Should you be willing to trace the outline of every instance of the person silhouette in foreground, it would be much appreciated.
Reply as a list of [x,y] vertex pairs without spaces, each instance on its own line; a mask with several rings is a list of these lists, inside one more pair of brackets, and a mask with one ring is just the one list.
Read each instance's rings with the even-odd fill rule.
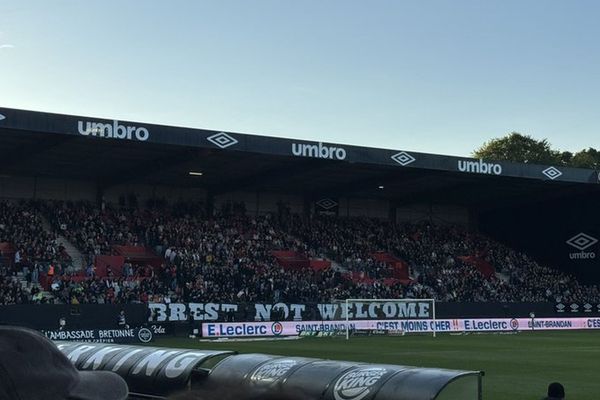
[[125,400],[128,395],[128,387],[124,380],[116,373],[101,371],[78,371],[64,354],[56,347],[54,343],[38,332],[24,328],[0,326],[0,400]]
[[565,391],[563,385],[557,382],[553,382],[555,383],[551,383],[548,387],[548,392],[547,396],[542,400],[564,400],[565,398]]

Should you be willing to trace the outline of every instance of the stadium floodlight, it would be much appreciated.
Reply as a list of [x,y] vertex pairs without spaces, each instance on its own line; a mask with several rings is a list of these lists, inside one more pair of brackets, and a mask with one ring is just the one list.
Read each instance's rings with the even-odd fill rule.
[[189,171],[189,175],[192,176],[202,176],[203,174],[203,172],[195,171]]
[[408,332],[432,333],[435,338],[437,333],[436,314],[436,299],[347,299],[343,302],[340,312],[345,321],[346,339],[350,338],[350,331],[388,332],[403,335]]

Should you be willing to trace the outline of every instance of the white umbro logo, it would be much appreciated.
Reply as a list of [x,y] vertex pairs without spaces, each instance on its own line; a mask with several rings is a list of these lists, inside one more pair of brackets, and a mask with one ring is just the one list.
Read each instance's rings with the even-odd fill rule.
[[554,167],[549,167],[542,171],[542,173],[550,179],[553,180],[561,176],[562,174],[562,172],[556,168]]
[[0,114],[0,121],[6,119],[6,117],[4,115]]
[[575,248],[582,251],[592,246],[597,243],[599,243],[597,239],[591,236],[584,233],[579,233],[565,242]]
[[337,206],[339,204],[338,203],[331,199],[327,198],[323,199],[322,199],[316,202],[317,205],[325,210],[329,210]]
[[410,164],[416,160],[413,156],[403,151],[392,155],[391,159],[403,166]]
[[221,133],[218,133],[208,137],[207,140],[219,147],[223,149],[234,145],[238,143],[238,140],[223,132],[219,132]]

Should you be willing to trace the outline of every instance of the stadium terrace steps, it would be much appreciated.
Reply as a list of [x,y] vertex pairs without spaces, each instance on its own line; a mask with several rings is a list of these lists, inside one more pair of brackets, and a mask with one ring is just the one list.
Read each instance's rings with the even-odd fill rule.
[[[66,253],[71,257],[72,261],[72,266],[74,270],[78,271],[84,269],[85,265],[84,261],[85,258],[78,248],[71,243],[67,238],[58,232],[56,232],[58,236],[58,240],[65,248]],[[40,214],[40,216],[44,230],[50,233],[55,232],[50,223],[46,218],[46,217]]]
[[496,273],[495,268],[484,259],[477,256],[459,256],[458,258],[467,264],[471,265],[477,269],[483,276],[489,279],[489,278]]
[[334,260],[330,260],[331,264],[331,267],[334,271],[347,272],[347,269],[342,266],[341,264]]
[[332,267],[332,262],[325,258],[310,258],[303,254],[295,251],[285,250],[275,250],[271,252],[279,264],[285,268],[290,269],[310,268],[316,271],[322,271]]
[[410,281],[408,264],[403,260],[389,253],[385,252],[376,252],[371,255],[373,259],[377,261],[382,262],[391,266],[394,268],[393,278],[397,279],[403,282],[407,282]]
[[310,266],[310,262],[309,258],[305,255],[294,251],[284,250],[278,250],[276,251],[272,251],[272,254],[276,259],[279,264],[285,268],[296,269],[302,268],[306,268]]
[[83,264],[85,259],[83,255],[65,236],[59,235],[59,240],[65,248],[66,252],[71,256],[74,269],[78,271],[84,269],[85,265]]
[[112,248],[115,255],[123,257],[125,261],[144,264],[151,265],[155,267],[159,267],[164,261],[161,257],[156,254],[153,250],[147,247],[143,246],[135,246],[113,245]]
[[398,258],[389,253],[385,252],[376,252],[371,255],[374,260],[386,263],[392,263],[398,262],[402,261]]
[[324,259],[312,259],[312,257],[309,261],[310,268],[316,271],[322,271],[326,270],[330,268],[332,264],[330,260]]

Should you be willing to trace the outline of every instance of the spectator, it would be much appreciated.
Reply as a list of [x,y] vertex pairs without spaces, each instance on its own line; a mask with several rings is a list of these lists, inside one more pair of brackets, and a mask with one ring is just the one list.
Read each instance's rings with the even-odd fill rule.
[[553,382],[555,383],[551,383],[548,387],[547,397],[544,398],[544,400],[564,400],[565,398],[565,391],[563,385],[557,382]]
[[126,318],[125,311],[123,310],[121,310],[117,318],[117,324],[119,329],[128,329],[129,327],[127,323]]

